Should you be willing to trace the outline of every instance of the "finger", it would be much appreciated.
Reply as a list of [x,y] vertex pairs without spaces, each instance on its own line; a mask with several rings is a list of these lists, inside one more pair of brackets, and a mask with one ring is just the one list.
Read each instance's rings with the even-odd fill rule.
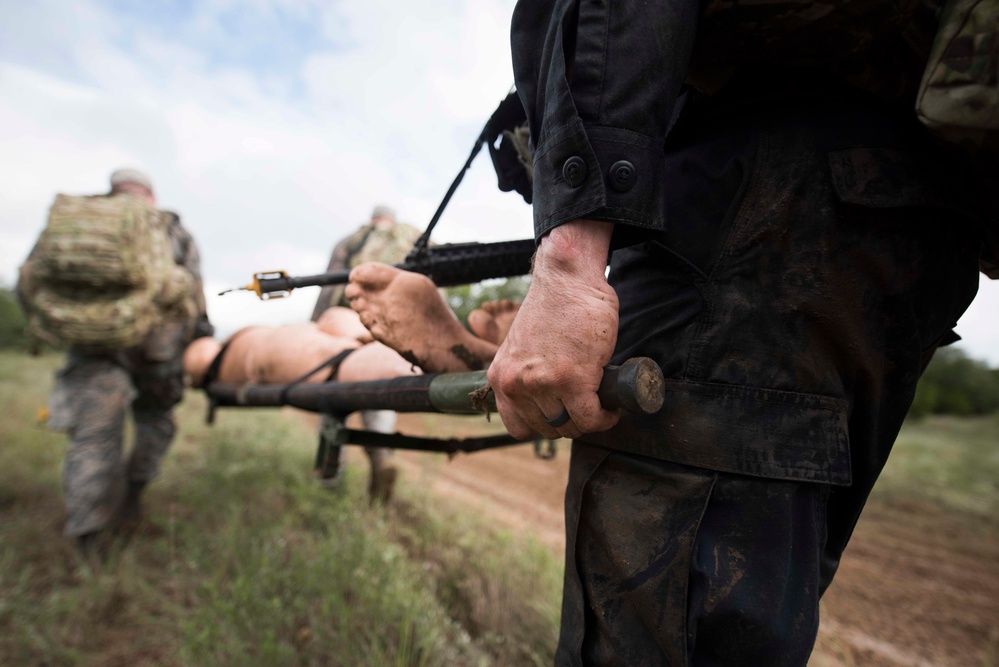
[[[560,429],[565,426],[568,422],[562,421],[562,405],[557,402],[553,401],[545,404],[549,406],[543,409],[539,407],[535,407],[528,421],[529,426],[537,433],[543,437],[554,440],[562,437]],[[551,414],[553,417],[546,417],[546,414]],[[554,423],[560,424],[557,427]]]
[[508,413],[504,416],[501,412],[501,418],[508,432],[513,436],[519,439],[525,440],[529,440],[538,435],[538,431],[534,429],[516,413]]
[[607,430],[615,425],[620,420],[621,410],[607,410],[601,407],[599,399],[595,393],[566,398],[566,404],[572,418],[571,423],[583,433],[594,433]]
[[574,439],[580,437],[584,433],[575,423],[570,417],[570,421],[558,428],[561,438]]
[[572,416],[572,412],[564,404],[559,403],[559,409],[556,417],[546,418],[545,421],[546,425],[554,429],[557,433],[557,437],[571,439],[578,437],[584,433],[576,424]]

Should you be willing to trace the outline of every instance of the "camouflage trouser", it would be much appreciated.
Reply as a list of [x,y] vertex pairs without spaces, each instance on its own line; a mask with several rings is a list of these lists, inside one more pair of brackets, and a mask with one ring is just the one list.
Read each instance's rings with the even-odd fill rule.
[[[129,373],[119,359],[70,353],[66,366],[59,372],[51,400],[50,426],[69,433],[69,445],[64,464],[64,485],[67,517],[65,531],[68,536],[79,536],[102,528],[113,520],[121,505],[127,482],[147,482],[155,477],[175,432],[172,407],[179,401],[183,388],[180,376],[174,372],[175,364],[156,365]],[[123,465],[123,443],[126,414],[130,406],[133,415],[134,441],[127,465]]]
[[727,109],[700,107],[681,118],[667,147],[667,230],[660,240],[614,253],[610,278],[620,297],[620,330],[614,364],[636,355],[652,356],[665,371],[667,395],[662,411],[651,417],[625,416],[617,428],[574,442],[566,500],[567,550],[562,623],[556,665],[805,665],[817,633],[819,598],[831,581],[859,514],[890,450],[914,394],[917,379],[935,348],[952,340],[952,327],[976,293],[979,240],[961,213],[956,188],[933,165],[949,169],[915,128],[866,105],[829,98],[779,99]]

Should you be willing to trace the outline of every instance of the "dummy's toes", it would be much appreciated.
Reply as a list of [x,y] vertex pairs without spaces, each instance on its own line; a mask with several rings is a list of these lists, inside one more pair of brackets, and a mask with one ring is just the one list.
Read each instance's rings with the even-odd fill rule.
[[494,316],[506,313],[520,308],[518,304],[509,299],[503,299],[498,301],[494,301],[484,302],[481,307],[485,311]]
[[349,275],[350,284],[357,285],[360,289],[372,290],[379,290],[387,286],[399,271],[394,267],[384,264],[372,262],[367,262],[359,265],[352,270]]
[[477,309],[469,313],[467,320],[470,329],[479,337],[496,343],[495,339],[498,334],[498,329],[492,315],[485,311]]

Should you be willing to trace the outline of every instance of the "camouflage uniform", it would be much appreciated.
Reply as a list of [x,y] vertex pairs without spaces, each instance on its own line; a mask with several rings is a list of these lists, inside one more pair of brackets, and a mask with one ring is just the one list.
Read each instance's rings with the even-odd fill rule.
[[[566,570],[557,665],[805,665],[817,634],[819,604],[914,396],[916,382],[936,348],[957,339],[951,328],[976,294],[985,207],[980,177],[934,143],[911,109],[920,63],[907,63],[892,22],[860,16],[855,28],[810,31],[817,17],[848,18],[866,6],[888,13],[908,3],[852,3],[845,13],[830,3],[709,2],[615,3],[521,0],[513,20],[513,46],[517,85],[532,129],[536,236],[577,218],[615,223],[609,280],[621,300],[614,364],[636,355],[655,358],[666,376],[666,403],[655,416],[624,415],[616,428],[574,441],[566,497]],[[901,63],[880,69],[864,73],[862,64]]]
[[[326,271],[333,271],[356,267],[363,262],[379,262],[389,264],[401,263],[412,249],[421,232],[411,225],[398,222],[387,228],[378,228],[371,224],[365,225],[335,245]],[[323,286],[311,317],[313,321],[317,321],[324,311],[333,306],[351,307],[344,295],[345,285]],[[396,413],[388,410],[368,410],[360,412],[364,428],[372,432],[391,433],[395,431]],[[371,462],[372,470],[372,489],[375,483],[375,472],[384,468],[392,452],[391,448],[377,447],[365,447],[365,451]],[[341,447],[340,453],[341,467],[345,453]]]
[[[421,232],[413,226],[403,223],[395,223],[392,227],[379,229],[370,224],[363,225],[356,231],[338,243],[333,249],[327,271],[335,271],[355,267],[364,262],[380,262],[388,264],[401,263],[412,249]],[[324,311],[333,306],[350,307],[349,303],[344,297],[345,286],[341,285],[323,286],[312,314],[312,321],[316,321]]]
[[[70,442],[63,468],[67,517],[65,533],[74,537],[92,533],[104,527],[117,515],[128,484],[148,482],[158,474],[160,463],[175,433],[173,407],[183,398],[183,384],[181,357],[186,344],[194,338],[213,335],[214,330],[207,317],[202,284],[199,253],[192,237],[175,216],[169,229],[175,263],[187,269],[196,281],[196,318],[192,324],[188,314],[178,314],[153,331],[141,346],[108,352],[70,349],[65,367],[58,372],[50,404],[50,427],[68,432]],[[126,466],[122,463],[125,416],[130,406],[134,423],[134,443]]]

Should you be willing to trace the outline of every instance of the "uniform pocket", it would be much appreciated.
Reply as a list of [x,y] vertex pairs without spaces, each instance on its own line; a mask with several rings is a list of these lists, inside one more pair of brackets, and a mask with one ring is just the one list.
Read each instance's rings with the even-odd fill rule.
[[881,147],[851,147],[828,152],[828,163],[834,191],[841,202],[852,205],[879,209],[904,208],[963,209],[961,199],[947,183],[948,179],[929,163],[907,151]]

